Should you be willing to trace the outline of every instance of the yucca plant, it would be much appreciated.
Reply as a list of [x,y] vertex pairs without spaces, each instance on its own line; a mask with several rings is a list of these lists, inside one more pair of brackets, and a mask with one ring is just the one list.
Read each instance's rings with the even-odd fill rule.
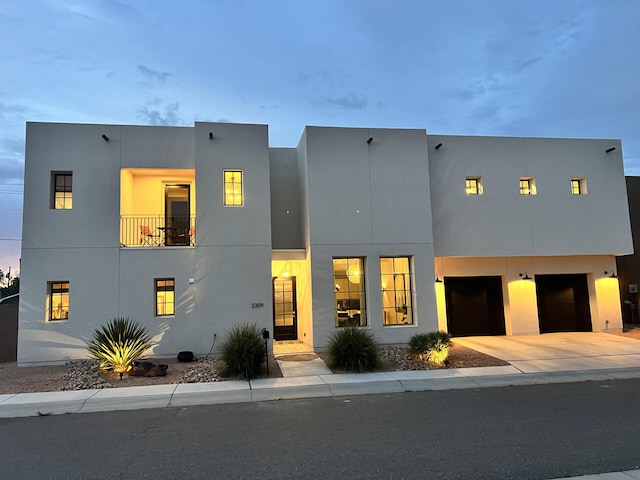
[[128,317],[116,317],[100,328],[95,330],[92,341],[88,345],[89,356],[100,360],[100,368],[118,373],[125,373],[131,369],[131,364],[153,345],[152,340],[147,328],[132,320]]
[[245,379],[250,379],[262,372],[262,366],[265,361],[265,347],[261,330],[254,324],[241,324],[233,327],[224,341],[221,347],[222,359],[226,365],[225,374],[231,376],[239,376]]
[[337,369],[356,372],[368,371],[377,368],[380,364],[379,347],[375,339],[374,335],[367,330],[355,327],[347,327],[336,331],[329,339],[328,350],[332,360],[332,366]]

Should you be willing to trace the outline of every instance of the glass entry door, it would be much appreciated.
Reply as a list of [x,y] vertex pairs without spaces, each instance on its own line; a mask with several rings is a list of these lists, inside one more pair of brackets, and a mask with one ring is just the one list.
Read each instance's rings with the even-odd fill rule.
[[165,225],[163,229],[165,236],[165,245],[189,245],[189,238],[188,234],[190,227],[190,185],[165,185]]
[[297,340],[297,322],[296,285],[296,279],[293,275],[289,277],[279,278],[273,278],[274,332],[274,340]]

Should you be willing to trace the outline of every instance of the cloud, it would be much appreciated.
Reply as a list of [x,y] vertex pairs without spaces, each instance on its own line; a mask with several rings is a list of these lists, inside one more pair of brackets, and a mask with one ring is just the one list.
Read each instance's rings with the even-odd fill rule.
[[184,119],[178,114],[179,106],[178,102],[171,103],[161,107],[161,99],[155,99],[148,102],[143,106],[134,107],[138,118],[150,125],[166,125],[171,126],[180,125],[184,125]]
[[4,120],[8,117],[19,116],[17,117],[22,118],[28,111],[28,107],[25,105],[16,105],[18,104],[11,105],[0,103],[0,120]]
[[145,78],[151,80],[149,81],[157,86],[163,86],[165,83],[168,77],[172,76],[172,74],[168,72],[161,72],[151,69],[144,65],[140,64],[136,66],[138,70]]
[[337,97],[326,95],[322,99],[324,103],[330,106],[344,109],[357,110],[361,110],[367,107],[368,103],[366,96],[353,93],[349,93],[342,96]]
[[471,100],[485,93],[485,87],[476,82],[475,84],[466,87],[450,89],[444,92],[443,96],[453,99],[467,101]]

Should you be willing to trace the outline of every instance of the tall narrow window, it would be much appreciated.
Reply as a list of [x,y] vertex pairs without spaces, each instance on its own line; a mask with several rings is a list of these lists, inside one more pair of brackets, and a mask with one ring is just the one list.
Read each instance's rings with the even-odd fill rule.
[[365,285],[364,262],[364,258],[333,258],[333,265],[335,327],[363,326],[367,325],[365,297]]
[[174,294],[175,283],[174,278],[155,279],[156,309],[156,316],[161,316],[174,315],[175,311],[174,307],[175,303]]
[[535,183],[535,179],[532,177],[521,177],[519,181],[519,189],[520,195],[536,195],[537,191]]
[[572,178],[571,181],[571,191],[572,195],[585,195],[587,192],[586,183],[586,179],[582,178]]
[[69,282],[67,281],[48,282],[48,321],[68,320],[69,316]]
[[410,266],[411,262],[410,257],[392,257],[388,258],[380,258],[381,290],[383,317],[383,325],[405,325],[414,323],[412,303],[411,272]]
[[243,206],[243,172],[239,170],[224,170],[224,206]]
[[465,190],[467,195],[479,195],[483,194],[482,182],[480,177],[466,177]]
[[72,173],[52,173],[52,195],[51,208],[56,209],[72,209]]

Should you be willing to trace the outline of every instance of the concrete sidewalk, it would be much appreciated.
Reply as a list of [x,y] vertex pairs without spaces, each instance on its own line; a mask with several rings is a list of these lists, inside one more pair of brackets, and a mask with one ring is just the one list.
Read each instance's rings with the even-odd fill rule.
[[524,373],[511,366],[357,374],[328,374],[292,377],[259,379],[248,381],[229,381],[209,383],[178,384],[71,391],[63,391],[0,395],[0,418],[154,408],[306,398],[387,393],[508,386],[640,378],[640,368],[624,368],[571,372]]

